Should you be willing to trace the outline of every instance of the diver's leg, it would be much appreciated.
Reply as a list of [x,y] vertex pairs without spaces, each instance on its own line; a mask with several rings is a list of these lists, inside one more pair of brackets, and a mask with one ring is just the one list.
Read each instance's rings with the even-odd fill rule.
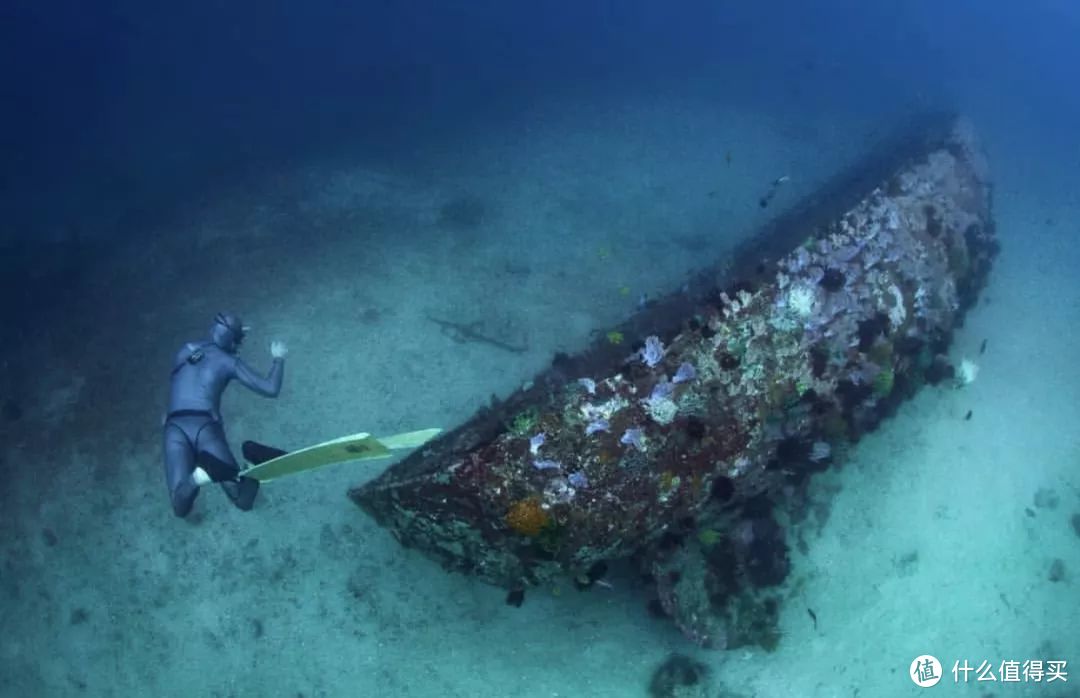
[[183,431],[176,425],[169,423],[164,427],[164,459],[167,484],[174,513],[180,517],[184,517],[191,511],[199,490],[192,476],[195,469],[194,451]]
[[[200,454],[205,454],[209,457],[229,466],[236,473],[239,469],[228,445],[223,427],[220,423],[215,423],[206,427],[200,436],[199,443]],[[259,482],[251,478],[241,477],[239,479],[220,482],[223,490],[235,506],[245,511],[250,510],[253,506],[259,487]]]
[[253,508],[256,497],[260,487],[260,482],[254,478],[246,477],[241,477],[235,482],[230,482],[222,483],[222,488],[235,506],[243,511],[249,511]]

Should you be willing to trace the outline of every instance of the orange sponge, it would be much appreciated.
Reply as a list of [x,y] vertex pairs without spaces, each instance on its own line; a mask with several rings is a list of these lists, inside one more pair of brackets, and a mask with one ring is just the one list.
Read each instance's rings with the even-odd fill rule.
[[548,513],[541,506],[539,498],[532,497],[519,500],[512,505],[506,516],[506,522],[513,530],[522,535],[533,537],[537,536],[550,520]]

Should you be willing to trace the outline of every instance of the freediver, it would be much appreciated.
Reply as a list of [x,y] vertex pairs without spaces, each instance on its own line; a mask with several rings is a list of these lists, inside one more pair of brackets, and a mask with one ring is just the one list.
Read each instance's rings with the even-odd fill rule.
[[238,317],[227,313],[218,313],[207,341],[186,343],[177,353],[171,373],[168,411],[163,424],[164,460],[167,482],[174,514],[184,518],[191,510],[202,485],[218,482],[233,504],[243,511],[251,510],[259,488],[258,480],[238,475],[240,470],[228,444],[220,412],[220,397],[233,378],[257,394],[273,398],[279,394],[282,386],[287,346],[281,341],[271,341],[272,366],[267,376],[261,376],[239,358],[238,352],[247,331]]

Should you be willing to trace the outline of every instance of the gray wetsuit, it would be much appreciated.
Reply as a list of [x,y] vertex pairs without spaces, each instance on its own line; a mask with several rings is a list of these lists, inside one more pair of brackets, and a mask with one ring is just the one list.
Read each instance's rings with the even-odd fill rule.
[[165,472],[173,510],[177,516],[184,517],[190,512],[200,489],[191,477],[195,467],[202,467],[217,481],[234,504],[244,510],[251,509],[259,484],[252,479],[235,477],[240,470],[228,444],[220,412],[220,399],[229,382],[235,379],[255,393],[276,398],[283,384],[284,360],[276,357],[267,376],[259,375],[236,355],[243,336],[243,327],[235,316],[221,314],[217,317],[210,341],[185,344],[176,354],[171,377],[168,410],[163,429]]

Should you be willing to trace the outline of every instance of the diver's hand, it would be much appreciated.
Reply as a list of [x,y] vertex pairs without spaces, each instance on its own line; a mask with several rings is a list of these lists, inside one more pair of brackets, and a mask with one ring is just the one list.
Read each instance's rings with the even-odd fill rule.
[[285,343],[280,341],[272,341],[270,347],[271,356],[275,359],[284,359],[288,353],[288,349]]

